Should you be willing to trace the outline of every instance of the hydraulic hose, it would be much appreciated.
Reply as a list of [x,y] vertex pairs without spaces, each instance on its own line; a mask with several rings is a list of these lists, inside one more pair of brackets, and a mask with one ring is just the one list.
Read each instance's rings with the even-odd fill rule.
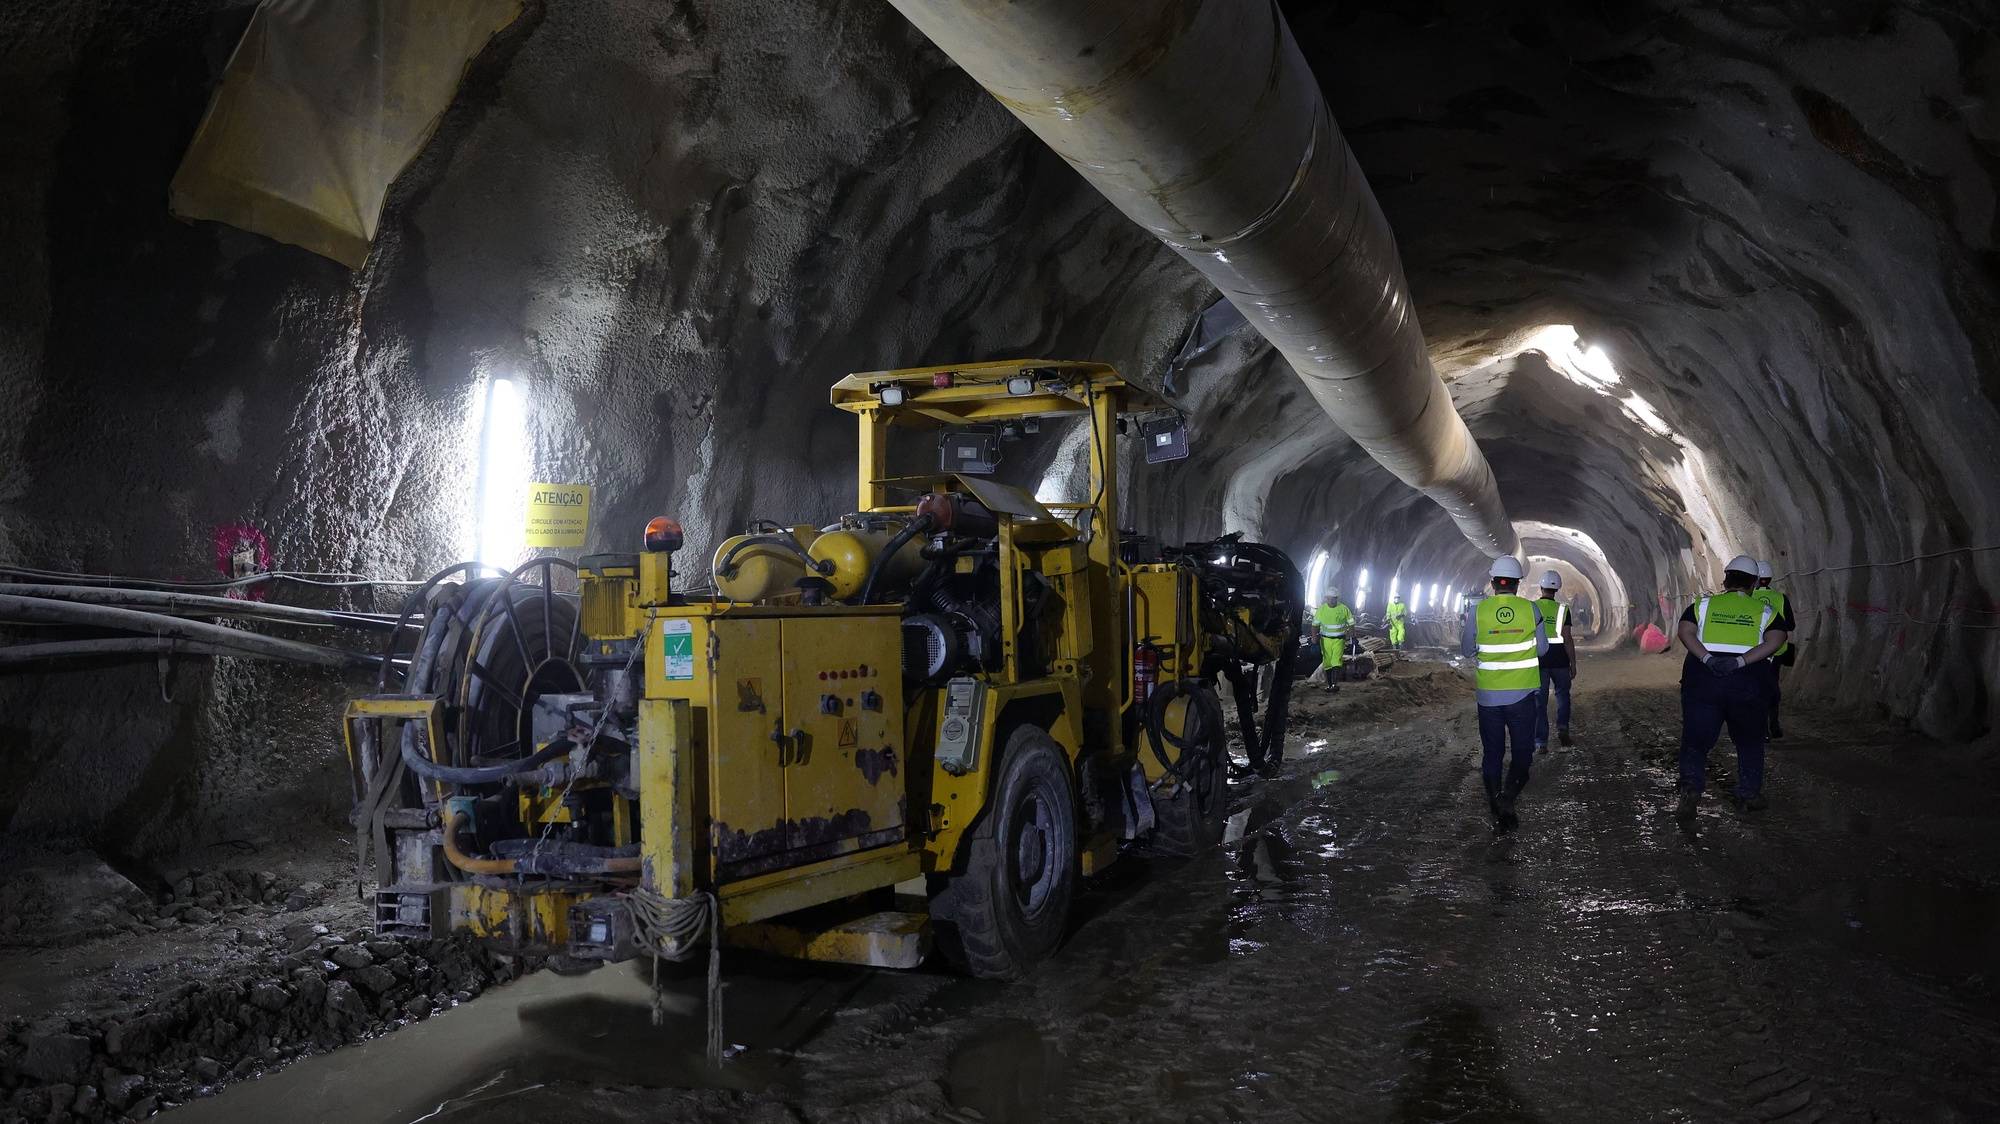
[[458,786],[467,786],[498,783],[569,753],[576,746],[567,739],[560,738],[528,757],[487,766],[452,766],[439,764],[425,757],[417,748],[413,737],[405,737],[401,747],[401,756],[408,767],[425,778]]
[[168,655],[179,654],[264,659],[281,659],[273,655],[245,651],[203,642],[160,637],[130,637],[23,644],[0,647],[0,667],[23,666],[64,659],[130,655]]
[[397,620],[386,616],[315,609],[184,592],[67,584],[6,583],[0,583],[0,591],[23,596],[120,607],[143,606],[209,615],[245,617],[320,627],[333,625],[384,631],[397,629]]
[[915,537],[929,532],[935,525],[935,520],[930,514],[921,514],[898,531],[889,541],[871,565],[858,599],[858,604],[871,604],[878,581],[895,555]]
[[1285,621],[1263,728],[1262,759],[1272,761],[1281,759],[1289,720],[1288,704],[1294,680],[1291,670],[1305,606],[1303,580],[1290,556],[1278,548],[1259,542],[1239,542],[1236,546],[1237,556],[1254,558],[1280,572],[1285,579],[1287,600],[1280,608]]
[[760,545],[775,546],[792,551],[801,559],[809,571],[824,576],[833,572],[834,566],[830,560],[816,560],[802,547],[790,532],[750,535],[735,543],[713,567],[715,575],[719,578],[726,578],[735,574],[734,561],[738,554],[749,547]]
[[[1179,679],[1161,683],[1155,688],[1144,709],[1145,726],[1152,751],[1165,770],[1178,778],[1192,782],[1191,770],[1204,759],[1217,754],[1223,728],[1222,712],[1215,694],[1199,680]],[[1187,721],[1180,736],[1164,728],[1165,710],[1176,698],[1187,699]],[[1171,758],[1166,752],[1170,745],[1177,751]]]
[[456,836],[459,823],[467,817],[459,814],[448,814],[444,820],[441,833],[442,846],[447,859],[455,868],[470,874],[503,875],[517,873],[518,861],[511,859],[492,859],[476,858],[468,854],[459,846]]
[[486,875],[535,874],[556,877],[635,874],[641,871],[643,861],[634,848],[605,848],[562,842],[516,840],[527,852],[516,857],[482,858],[470,855],[460,846],[457,835],[464,814],[446,815],[441,833],[443,851],[452,866],[469,874]]
[[154,635],[159,637],[202,642],[273,658],[331,667],[365,666],[373,662],[373,657],[160,614],[106,605],[87,604],[55,599],[0,594],[0,619],[37,623],[72,625]]

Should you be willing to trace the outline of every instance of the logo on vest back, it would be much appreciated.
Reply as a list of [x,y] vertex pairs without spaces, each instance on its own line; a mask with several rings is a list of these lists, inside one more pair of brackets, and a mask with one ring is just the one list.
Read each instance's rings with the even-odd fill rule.
[[1496,618],[1499,623],[1505,624],[1512,623],[1516,612],[1509,606],[1501,606],[1496,611]]

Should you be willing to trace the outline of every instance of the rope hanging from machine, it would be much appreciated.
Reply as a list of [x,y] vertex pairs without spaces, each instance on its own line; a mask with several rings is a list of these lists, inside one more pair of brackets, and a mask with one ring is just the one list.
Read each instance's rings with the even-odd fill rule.
[[691,957],[706,929],[709,957],[706,987],[707,1029],[706,1055],[710,1064],[719,1067],[723,1059],[723,1016],[720,976],[720,905],[713,894],[705,891],[683,898],[669,898],[642,886],[623,894],[638,935],[653,959],[653,994],[652,1021],[655,1026],[663,1025],[665,1011],[659,977],[660,960],[683,962]]

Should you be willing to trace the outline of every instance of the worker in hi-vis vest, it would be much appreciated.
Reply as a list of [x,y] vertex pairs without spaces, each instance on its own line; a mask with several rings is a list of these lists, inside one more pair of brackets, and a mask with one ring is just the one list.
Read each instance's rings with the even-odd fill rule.
[[1323,676],[1325,690],[1338,692],[1338,680],[1344,678],[1344,655],[1346,639],[1354,623],[1353,611],[1342,602],[1337,591],[1330,591],[1325,595],[1324,602],[1314,610],[1314,619],[1321,640],[1322,660],[1319,671]]
[[1561,746],[1573,746],[1569,728],[1571,715],[1571,689],[1576,670],[1576,658],[1568,607],[1555,597],[1562,584],[1561,574],[1552,569],[1544,572],[1540,580],[1541,598],[1535,602],[1545,626],[1549,646],[1541,658],[1541,686],[1536,706],[1535,749],[1539,751],[1546,749],[1549,741],[1548,698],[1554,693],[1556,705],[1556,729]]
[[1734,800],[1739,811],[1758,811],[1768,806],[1762,792],[1768,713],[1767,686],[1757,667],[1786,643],[1789,633],[1778,626],[1778,612],[1755,597],[1757,562],[1747,555],[1734,557],[1725,567],[1724,592],[1699,598],[1680,618],[1677,635],[1687,652],[1681,679],[1683,734],[1679,760],[1680,797],[1675,814],[1685,821],[1694,818],[1705,779],[1707,757],[1726,724],[1736,751],[1737,771]]
[[1391,597],[1385,609],[1388,628],[1388,637],[1391,649],[1400,649],[1404,647],[1406,636],[1406,620],[1409,609],[1398,595]]
[[[1765,680],[1769,705],[1768,722],[1768,738],[1775,741],[1784,738],[1779,713],[1781,697],[1780,668],[1792,666],[1796,661],[1796,644],[1789,640],[1770,658],[1759,665]],[[1776,615],[1773,627],[1784,630],[1790,636],[1795,630],[1793,611],[1785,594],[1772,588],[1773,571],[1769,561],[1758,560],[1758,584],[1753,596],[1773,609]]]
[[[1541,680],[1541,657],[1550,647],[1536,604],[1517,593],[1523,572],[1520,562],[1510,555],[1495,559],[1489,572],[1494,595],[1475,602],[1466,616],[1461,645],[1463,655],[1474,659],[1479,731],[1483,750],[1481,773],[1492,814],[1500,831],[1510,831],[1519,825],[1514,803],[1528,781],[1533,754],[1534,716]],[[1509,742],[1512,748],[1511,760],[1505,759]]]

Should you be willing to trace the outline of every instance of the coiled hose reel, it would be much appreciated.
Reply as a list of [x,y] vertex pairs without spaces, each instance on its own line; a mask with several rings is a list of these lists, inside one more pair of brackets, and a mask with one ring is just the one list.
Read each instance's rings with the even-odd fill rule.
[[[1226,732],[1222,708],[1215,691],[1202,680],[1185,678],[1162,682],[1150,694],[1143,711],[1148,744],[1165,771],[1191,790],[1198,803],[1204,805],[1215,795],[1213,788],[1224,776]],[[1165,728],[1168,709],[1177,700],[1186,700],[1179,734]]]

